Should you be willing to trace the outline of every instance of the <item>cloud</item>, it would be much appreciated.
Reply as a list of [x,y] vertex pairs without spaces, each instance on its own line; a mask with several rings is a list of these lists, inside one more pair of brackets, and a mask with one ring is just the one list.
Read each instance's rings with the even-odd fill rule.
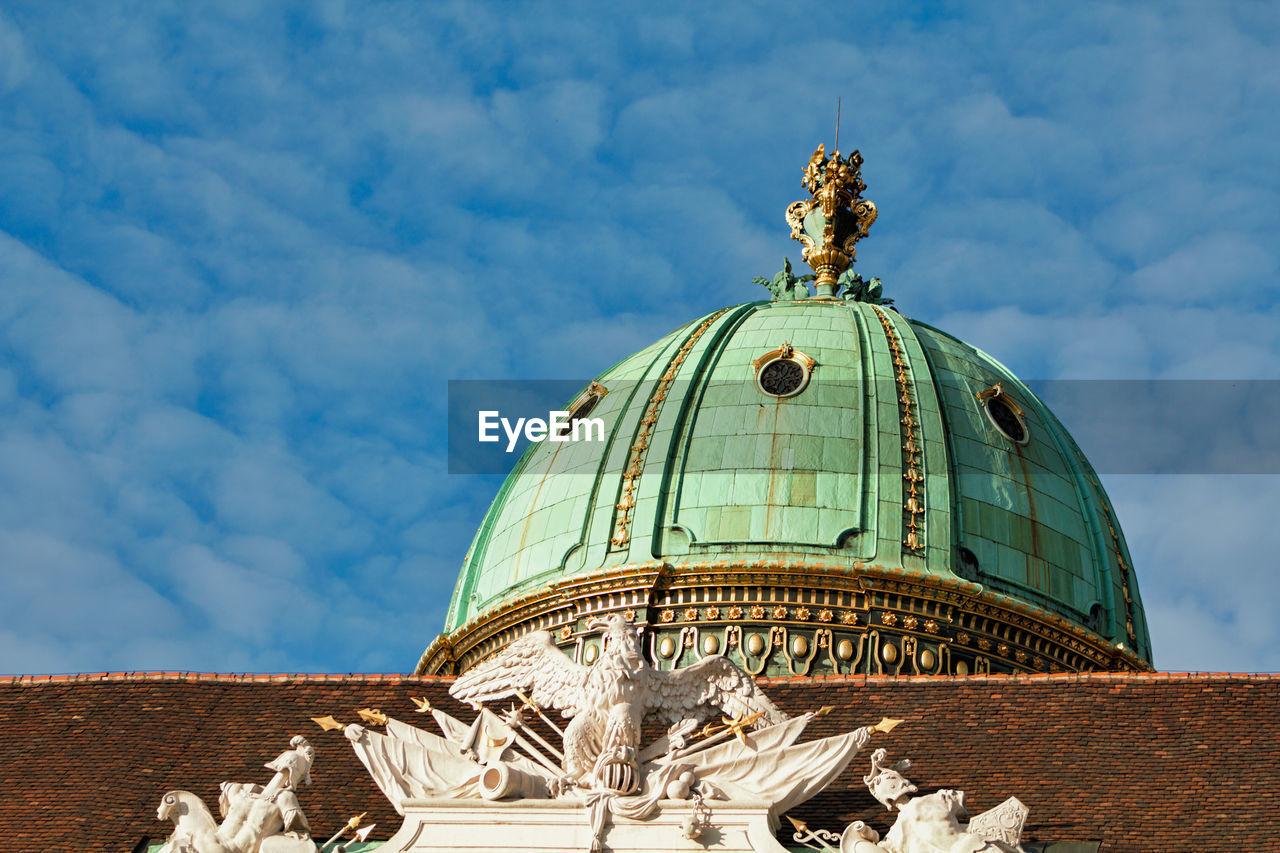
[[[3,621],[11,637],[6,646],[20,644],[16,637],[27,636],[27,649],[38,651],[39,658],[31,664],[60,671],[76,664],[73,653],[88,653],[95,645],[115,643],[120,636],[128,636],[143,624],[170,635],[182,632],[181,613],[159,594],[137,578],[109,554],[94,549],[72,545],[62,539],[39,532],[0,530],[0,553],[5,553],[7,590]],[[47,644],[61,635],[62,642]]]
[[0,20],[0,94],[8,94],[22,83],[28,72],[28,65],[24,40],[19,30],[7,21]]
[[1244,475],[1240,476],[1110,477],[1104,482],[1124,524],[1150,626],[1158,667],[1177,671],[1280,670],[1280,626],[1273,617],[1274,603],[1280,599],[1280,580],[1273,571],[1280,535],[1271,519],[1280,498],[1280,477]]
[[[408,670],[441,622],[460,560],[496,486],[490,479],[446,476],[445,383],[455,378],[586,378],[699,315],[764,293],[749,281],[800,255],[781,218],[812,146],[832,142],[835,98],[842,97],[842,148],[862,147],[868,191],[882,215],[859,249],[859,270],[880,277],[903,311],[973,342],[1027,378],[1277,378],[1280,346],[1274,296],[1280,188],[1273,150],[1280,93],[1274,21],[1249,7],[1096,5],[1054,10],[991,4],[942,13],[871,10],[840,20],[760,7],[620,10],[600,5],[331,3],[280,8],[232,2],[199,9],[178,3],[128,11],[103,3],[67,15],[20,3],[0,14],[0,534],[24,560],[29,607],[11,609],[0,643],[0,670],[140,668]],[[1226,597],[1189,605],[1215,572],[1205,546],[1215,535],[1197,488],[1123,482],[1121,503],[1161,654],[1218,669],[1275,668],[1248,602]],[[1195,654],[1179,650],[1178,619],[1210,636]],[[1222,490],[1275,506],[1270,480]],[[94,597],[133,616],[129,621],[91,616]],[[1164,537],[1162,524],[1183,536],[1182,553]]]

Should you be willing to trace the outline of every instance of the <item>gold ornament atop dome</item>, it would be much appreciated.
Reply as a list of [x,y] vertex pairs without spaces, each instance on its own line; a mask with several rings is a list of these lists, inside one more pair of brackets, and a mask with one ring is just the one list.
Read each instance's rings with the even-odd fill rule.
[[786,219],[792,230],[792,237],[804,244],[803,259],[816,273],[815,288],[817,297],[834,297],[839,287],[841,275],[851,267],[856,255],[856,243],[866,236],[878,213],[875,203],[860,197],[865,188],[859,172],[864,159],[857,150],[844,159],[836,149],[828,156],[823,145],[819,145],[805,168],[802,184],[812,195],[810,199],[793,202],[786,210]]

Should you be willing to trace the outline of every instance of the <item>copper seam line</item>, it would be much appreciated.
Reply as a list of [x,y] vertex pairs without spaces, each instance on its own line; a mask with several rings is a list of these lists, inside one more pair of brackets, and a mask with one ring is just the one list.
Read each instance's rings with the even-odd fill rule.
[[636,437],[630,449],[622,480],[621,496],[616,506],[614,533],[610,541],[614,549],[621,549],[629,544],[633,511],[636,505],[635,494],[637,484],[662,405],[668,394],[677,372],[696,343],[712,324],[734,306],[730,306],[720,310],[703,321],[674,355],[650,397]]
[[[1129,568],[1123,556],[1117,530],[1109,508],[1105,499],[1100,499],[1100,504],[1104,514],[1111,539],[1116,552],[1116,559],[1122,582],[1122,590],[1125,604],[1126,624],[1126,633],[1131,643],[1136,643],[1136,630],[1135,626],[1132,596],[1129,586]],[[1101,495],[1102,489],[1096,478],[1089,477],[1097,492]]]
[[882,325],[893,360],[902,433],[903,478],[908,483],[903,503],[903,545],[910,551],[917,554],[923,552],[925,545],[924,531],[925,509],[924,479],[920,471],[921,443],[916,431],[919,424],[919,410],[898,336],[885,312],[877,306],[871,305]]

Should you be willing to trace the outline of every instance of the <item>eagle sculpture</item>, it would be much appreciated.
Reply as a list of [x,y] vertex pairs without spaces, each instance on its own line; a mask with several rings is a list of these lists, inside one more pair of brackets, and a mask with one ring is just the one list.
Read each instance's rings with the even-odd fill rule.
[[522,694],[538,707],[556,709],[571,720],[563,731],[563,766],[568,781],[576,785],[632,793],[638,788],[638,760],[642,720],[651,713],[671,724],[670,735],[678,746],[679,735],[690,731],[715,708],[743,723],[750,718],[758,728],[788,719],[757,687],[748,675],[722,655],[710,655],[687,667],[671,671],[654,670],[642,656],[638,630],[617,613],[587,621],[588,629],[604,628],[604,642],[600,658],[591,667],[577,664],[555,645],[549,632],[533,632],[512,643],[496,657],[458,677],[449,692],[457,699],[477,704]]

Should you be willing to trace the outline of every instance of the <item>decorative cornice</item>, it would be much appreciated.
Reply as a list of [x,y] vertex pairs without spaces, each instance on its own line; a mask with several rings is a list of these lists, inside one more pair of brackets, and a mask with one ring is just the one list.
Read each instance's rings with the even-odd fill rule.
[[1151,669],[1132,652],[1059,615],[953,576],[856,562],[851,566],[826,562],[764,557],[748,560],[647,561],[628,564],[549,586],[486,613],[432,644],[419,662],[418,673],[443,674],[465,670],[530,630],[552,630],[561,644],[580,644],[585,633],[578,626],[584,617],[625,609],[654,633],[694,625],[773,631],[827,632],[804,641],[807,649],[834,642],[837,636],[890,637],[906,652],[973,656],[979,665],[1031,671],[1042,669]]
[[[398,674],[359,674],[275,673],[263,674],[172,671],[10,675],[0,676],[0,687],[12,688],[78,685],[181,682],[192,683],[247,684],[327,683],[340,684],[447,684],[453,680],[451,676]],[[1171,682],[1212,683],[1260,683],[1280,681],[1280,673],[1213,672],[1119,671],[1115,672],[995,672],[965,677],[968,684],[1049,680],[1110,685],[1130,683]],[[905,674],[901,675],[834,674],[810,676],[760,676],[757,680],[763,684],[814,685],[873,685],[906,684],[947,689],[954,683],[954,676]]]

